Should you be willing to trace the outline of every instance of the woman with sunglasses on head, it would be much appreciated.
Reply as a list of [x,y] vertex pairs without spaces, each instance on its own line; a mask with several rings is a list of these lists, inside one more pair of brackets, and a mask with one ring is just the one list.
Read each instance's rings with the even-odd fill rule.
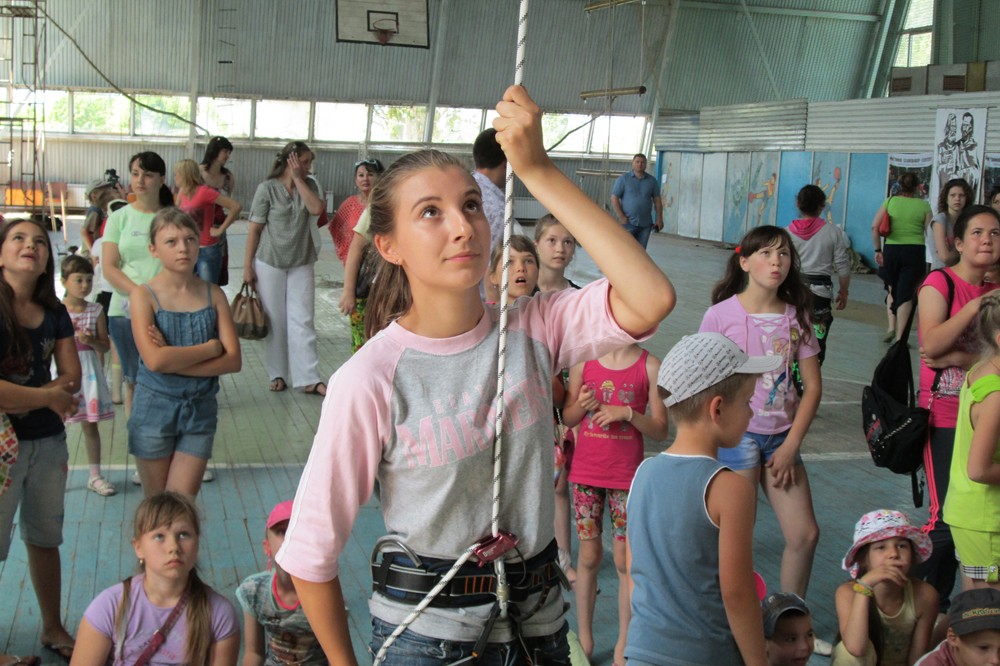
[[346,264],[349,249],[352,241],[354,228],[368,203],[368,196],[377,178],[384,170],[382,163],[377,159],[363,159],[354,164],[354,179],[358,192],[346,199],[339,207],[330,224],[330,232],[334,242],[337,255],[342,262]]
[[314,321],[315,264],[319,249],[313,238],[310,216],[320,215],[325,207],[315,180],[308,177],[315,155],[303,141],[292,141],[278,153],[267,179],[257,187],[252,204],[244,265],[243,282],[255,283],[270,324],[266,341],[266,368],[269,374],[271,391],[285,391],[290,380],[293,387],[302,387],[305,393],[326,396],[326,386],[319,372]]

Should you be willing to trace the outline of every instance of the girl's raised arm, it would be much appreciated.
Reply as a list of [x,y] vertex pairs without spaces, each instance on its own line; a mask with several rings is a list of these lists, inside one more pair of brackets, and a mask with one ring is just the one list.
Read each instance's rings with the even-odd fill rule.
[[849,582],[840,585],[835,594],[835,602],[841,636],[845,648],[852,656],[859,657],[863,656],[868,647],[869,636],[868,631],[868,621],[869,603],[874,603],[873,598],[857,593],[853,589],[853,583]]
[[932,358],[939,357],[949,352],[969,325],[973,322],[978,314],[981,296],[968,302],[953,316],[949,317],[947,299],[937,289],[928,285],[919,288],[917,305],[919,314],[918,322],[920,333],[922,353]]
[[610,308],[619,326],[631,335],[641,335],[659,324],[674,308],[676,297],[672,284],[643,249],[622,227],[569,180],[550,160],[543,147],[540,110],[522,86],[510,86],[497,107],[499,115],[493,122],[497,132],[496,138],[517,175],[543,206],[559,220],[587,251],[611,284]]
[[242,362],[239,339],[232,317],[231,310],[224,293],[218,286],[212,284],[212,302],[217,315],[218,341],[222,346],[222,354],[200,362],[177,372],[177,374],[194,377],[210,377],[239,372],[241,368]]
[[133,336],[140,355],[147,368],[154,372],[169,374],[180,373],[199,363],[219,356],[224,350],[219,340],[210,340],[202,344],[191,346],[161,346],[154,341],[151,332],[156,330],[152,299],[147,288],[135,288],[130,297],[130,311]]

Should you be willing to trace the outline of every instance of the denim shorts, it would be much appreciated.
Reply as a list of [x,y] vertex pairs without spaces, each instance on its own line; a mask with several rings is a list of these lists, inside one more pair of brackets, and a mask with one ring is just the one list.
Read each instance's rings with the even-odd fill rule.
[[[407,629],[393,642],[382,663],[386,666],[443,666],[470,657],[475,644],[471,642],[458,642],[424,636]],[[569,647],[567,639],[568,625],[564,624],[560,630],[548,636],[528,637],[523,638],[524,648],[517,642],[502,644],[490,643],[476,662],[479,666],[527,666],[523,649],[531,650],[533,658],[536,652],[541,659],[534,662],[554,666],[570,664]],[[370,648],[373,657],[396,627],[373,616],[373,632]]]
[[135,385],[140,356],[134,340],[130,318],[116,316],[108,318],[109,335],[114,346],[118,353],[122,370],[123,379],[127,384]]
[[[718,453],[719,462],[734,470],[746,470],[765,465],[769,462],[775,452],[784,442],[788,434],[788,431],[769,435],[746,432],[737,446],[732,448],[719,448]],[[795,465],[802,465],[803,461],[800,454],[796,454]]]
[[180,398],[153,390],[143,385],[138,385],[135,390],[131,415],[127,424],[129,453],[140,459],[155,459],[166,458],[177,452],[204,459],[210,459],[217,427],[217,400],[214,395],[194,398]]
[[200,247],[195,270],[198,277],[207,282],[214,284],[218,284],[223,262],[223,249],[222,245],[218,243],[214,245]]
[[20,440],[18,456],[10,471],[11,484],[6,493],[0,496],[0,562],[7,559],[11,542],[15,513],[20,505],[20,535],[25,543],[44,548],[54,548],[61,545],[64,513],[64,500],[67,475],[68,451],[65,431],[53,436],[32,440]]

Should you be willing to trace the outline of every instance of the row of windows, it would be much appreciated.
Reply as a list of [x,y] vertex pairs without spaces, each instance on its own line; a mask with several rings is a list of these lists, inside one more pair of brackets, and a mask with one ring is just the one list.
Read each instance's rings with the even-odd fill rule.
[[[353,143],[423,143],[427,120],[427,107],[308,101],[198,97],[195,112],[196,122],[212,134],[237,139],[289,139],[290,128],[311,128],[306,135],[307,140]],[[189,125],[178,118],[151,111],[116,93],[50,90],[35,93],[22,89],[14,89],[10,115],[25,117],[31,112],[31,103],[44,105],[44,125],[46,133],[101,134],[170,137],[188,137]],[[561,152],[629,155],[642,151],[649,127],[645,116],[603,116],[590,123],[589,115],[552,113],[543,115],[543,133],[546,147],[563,139],[555,150]],[[433,120],[432,143],[470,144],[485,127],[489,127],[496,114],[492,109],[436,107]],[[184,117],[190,117],[192,99],[186,96],[148,95],[134,95],[140,103]]]

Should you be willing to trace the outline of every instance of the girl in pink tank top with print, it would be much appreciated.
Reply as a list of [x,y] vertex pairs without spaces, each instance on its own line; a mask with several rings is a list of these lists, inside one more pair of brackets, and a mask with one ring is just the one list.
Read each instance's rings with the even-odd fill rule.
[[601,536],[605,502],[609,505],[614,533],[613,555],[619,579],[619,634],[614,653],[614,663],[623,664],[627,627],[631,618],[625,553],[626,517],[626,502],[633,477],[644,456],[644,436],[657,440],[667,438],[667,409],[657,395],[656,378],[661,362],[634,343],[605,355],[596,360],[575,365],[570,371],[567,403],[563,411],[564,424],[569,427],[580,424],[569,480],[571,484],[580,549],[577,566],[576,593],[580,642],[588,659],[594,651],[593,616],[596,599],[596,579],[603,555]]

